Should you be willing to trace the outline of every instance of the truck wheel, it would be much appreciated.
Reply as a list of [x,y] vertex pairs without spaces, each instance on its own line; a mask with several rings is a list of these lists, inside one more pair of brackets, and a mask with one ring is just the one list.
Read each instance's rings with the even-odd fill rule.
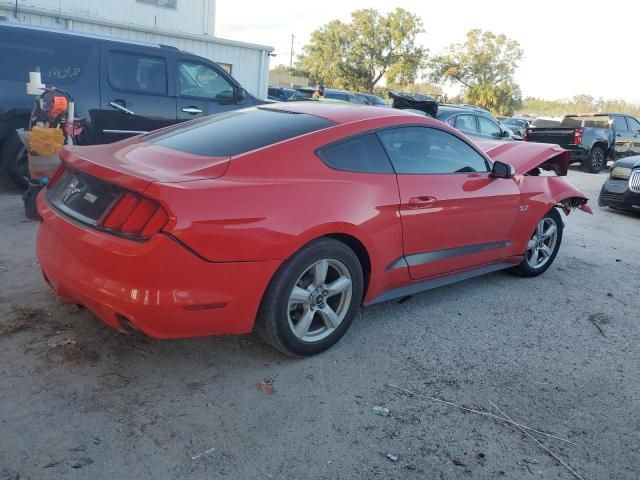
[[17,187],[23,190],[27,190],[29,178],[28,165],[27,149],[19,138],[15,133],[8,137],[4,143],[0,156],[3,166],[9,177]]
[[588,172],[593,173],[599,173],[606,165],[606,154],[603,148],[599,146],[593,146],[589,156],[583,164],[584,169]]

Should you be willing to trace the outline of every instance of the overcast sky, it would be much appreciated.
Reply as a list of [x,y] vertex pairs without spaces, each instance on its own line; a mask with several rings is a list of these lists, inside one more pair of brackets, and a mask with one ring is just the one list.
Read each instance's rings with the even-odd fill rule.
[[[437,53],[450,43],[462,42],[468,29],[478,28],[504,34],[520,42],[525,56],[515,76],[525,96],[536,96],[552,99],[568,97],[580,93],[607,98],[619,98],[640,103],[640,2],[633,0],[584,1],[548,0],[527,1],[465,0],[434,1],[330,0],[319,1],[263,0],[217,0],[216,5],[216,36],[272,46],[278,56],[271,59],[271,66],[289,63],[291,34],[295,35],[294,49],[298,54],[312,31],[333,19],[348,21],[352,10],[372,7],[383,13],[398,6],[420,15],[426,32],[417,39],[433,53]],[[456,89],[450,86],[446,91],[453,93]]]

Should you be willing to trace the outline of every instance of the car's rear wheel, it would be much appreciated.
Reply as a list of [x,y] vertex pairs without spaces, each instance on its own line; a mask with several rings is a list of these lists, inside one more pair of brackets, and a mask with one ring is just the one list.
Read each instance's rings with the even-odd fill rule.
[[554,260],[561,245],[563,229],[563,223],[560,215],[556,209],[554,208],[545,215],[538,223],[527,245],[527,250],[522,262],[511,270],[522,276],[530,277],[539,275],[543,273],[550,267]]
[[300,356],[314,355],[328,348],[341,338],[349,327],[362,300],[363,288],[363,272],[357,256],[348,246],[334,239],[325,238],[312,242],[304,247],[282,265],[272,280],[265,293],[256,322],[256,330],[263,339],[286,355]]
[[607,162],[606,158],[606,154],[603,148],[598,146],[594,146],[591,150],[590,154],[586,161],[583,165],[586,171],[593,173],[599,173],[602,169],[606,167]]

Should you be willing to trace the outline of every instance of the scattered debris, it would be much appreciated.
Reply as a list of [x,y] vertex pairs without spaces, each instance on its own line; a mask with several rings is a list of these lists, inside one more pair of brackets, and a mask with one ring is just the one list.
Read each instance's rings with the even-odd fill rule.
[[452,458],[452,463],[457,466],[461,466],[466,467],[466,465],[460,460],[456,458],[454,458],[453,460]]
[[476,458],[480,460],[484,460],[486,457],[485,453],[479,452],[476,456]]
[[87,458],[82,458],[78,461],[72,464],[70,468],[76,469],[80,469],[86,466],[93,464],[94,462],[91,458],[85,457]]
[[618,258],[616,258],[615,261],[618,262],[622,262],[622,260]]
[[379,406],[374,406],[372,409],[373,413],[380,416],[387,417],[390,415],[390,411],[388,408]]
[[609,321],[606,315],[602,313],[596,313],[589,315],[588,319],[598,330],[601,335],[606,338],[606,335],[600,325],[600,323],[604,324],[609,322]]
[[610,292],[608,293],[607,294],[608,297],[613,297],[614,295]]
[[385,384],[386,387],[398,390],[410,395],[445,404],[468,412],[495,419],[518,427],[519,428],[540,434],[573,445],[577,445],[578,443],[555,435],[540,431],[522,424],[516,423],[509,419],[501,417],[492,413],[469,408],[444,400],[415,392],[390,384]]
[[67,339],[61,342],[48,344],[49,348],[47,355],[50,360],[57,363],[66,363],[81,364],[94,363],[99,359],[99,355],[94,351],[89,349],[85,346],[77,344],[77,342],[71,339]]
[[60,460],[56,460],[58,461],[53,461],[47,464],[43,467],[45,469],[54,467],[58,465],[64,461]]
[[399,460],[399,456],[395,454],[389,453],[387,453],[386,458],[387,458],[391,461],[395,463],[396,462]]
[[37,308],[16,306],[12,306],[9,320],[0,324],[0,336],[10,335],[30,328],[39,321],[43,319],[47,312],[41,308]]
[[516,424],[510,417],[492,402],[490,401],[491,405],[504,417],[510,421],[525,434],[530,438],[547,453],[553,458],[560,464],[566,468],[570,473],[580,480],[584,480],[582,477],[550,450],[528,432],[524,429]]
[[536,464],[540,463],[538,461],[534,459],[530,459],[525,457],[523,460],[525,463],[532,464]]
[[213,452],[216,450],[215,447],[213,447],[211,448],[191,457],[192,460],[196,460],[201,457],[208,454]]
[[257,384],[257,388],[265,394],[267,395],[271,395],[274,393],[273,380],[271,379],[265,379],[265,381],[264,382],[260,382]]

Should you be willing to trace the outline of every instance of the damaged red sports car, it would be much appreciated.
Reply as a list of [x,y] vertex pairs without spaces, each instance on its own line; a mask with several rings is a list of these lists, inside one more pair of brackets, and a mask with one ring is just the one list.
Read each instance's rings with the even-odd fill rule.
[[110,145],[70,148],[62,152],[63,165],[37,200],[41,220],[37,240],[37,253],[46,280],[61,298],[87,307],[107,324],[122,331],[134,329],[155,338],[248,333],[255,328],[267,342],[288,355],[310,355],[328,348],[344,334],[361,304],[370,305],[505,268],[527,277],[541,274],[552,264],[562,241],[563,223],[560,212],[578,208],[589,211],[586,197],[565,179],[569,156],[557,146],[520,142],[473,142],[442,122],[399,110],[306,102],[245,109],[204,118]]

